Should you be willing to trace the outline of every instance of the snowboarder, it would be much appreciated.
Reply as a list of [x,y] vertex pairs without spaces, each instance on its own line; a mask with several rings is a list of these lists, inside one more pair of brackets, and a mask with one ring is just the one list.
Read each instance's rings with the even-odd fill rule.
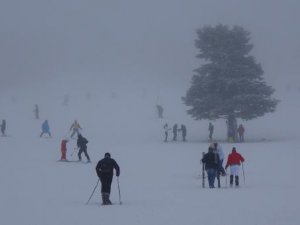
[[169,128],[167,123],[166,123],[163,128],[164,128],[165,135],[165,139],[164,142],[167,142],[168,140],[168,133],[170,129],[171,131],[171,128]]
[[244,162],[245,161],[241,154],[237,153],[236,149],[234,146],[232,149],[232,154],[231,152],[228,156],[227,162],[225,168],[226,170],[230,165],[230,186],[234,185],[233,184],[233,179],[235,176],[235,184],[238,188],[239,184],[239,170],[240,164]]
[[39,108],[37,104],[35,104],[34,112],[35,114],[35,119],[39,119]]
[[72,129],[73,131],[70,137],[71,137],[72,139],[75,134],[76,132],[78,136],[79,134],[79,129],[81,129],[82,131],[82,129],[78,122],[77,121],[76,119],[71,126],[70,128],[70,132]]
[[213,134],[214,130],[214,127],[212,123],[210,121],[208,129],[209,131],[209,140],[212,141]]
[[48,137],[52,137],[50,132],[50,128],[49,125],[48,120],[45,120],[42,125],[42,134],[41,132],[40,137],[42,137],[44,133],[46,133],[50,136]]
[[243,125],[241,124],[240,124],[237,130],[237,131],[239,135],[239,140],[240,142],[244,142],[244,135],[245,129]]
[[97,164],[96,168],[96,172],[101,182],[101,186],[102,204],[105,205],[110,205],[112,204],[109,198],[110,197],[112,178],[113,180],[113,169],[117,170],[116,171],[116,175],[118,178],[120,174],[120,170],[119,166],[115,160],[111,158],[111,157],[110,153],[105,153],[105,154],[104,158],[100,160]]
[[67,145],[68,139],[63,139],[61,143],[61,160],[63,161],[67,161],[66,155],[67,149]]
[[208,153],[205,154],[202,159],[202,163],[204,163],[208,178],[209,188],[214,188],[214,183],[217,173],[218,169],[219,155],[214,152],[214,148],[210,146],[208,149]]
[[90,158],[87,152],[87,146],[88,140],[85,138],[80,134],[78,134],[77,145],[77,146],[79,149],[78,156],[79,160],[77,161],[81,161],[82,160],[81,155],[83,153],[84,153],[88,161],[89,162],[90,162]]
[[182,141],[184,141],[185,143],[186,139],[187,131],[186,126],[182,124],[181,127],[180,132],[181,130],[182,136]]
[[156,105],[157,110],[158,112],[158,116],[159,118],[163,118],[163,111],[164,111],[162,106],[160,105]]
[[6,120],[3,119],[2,122],[1,126],[1,130],[2,136],[6,136],[5,132],[6,128]]
[[173,129],[173,141],[176,141],[177,139],[178,125],[176,124],[174,124]]

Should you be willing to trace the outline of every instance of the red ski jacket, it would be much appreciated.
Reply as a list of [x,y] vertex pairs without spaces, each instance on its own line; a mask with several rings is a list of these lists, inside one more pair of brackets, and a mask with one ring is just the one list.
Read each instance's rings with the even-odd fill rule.
[[233,153],[229,154],[225,168],[229,167],[227,166],[236,165],[240,165],[240,163],[245,161],[243,157],[238,153],[236,151],[232,151],[232,152]]
[[68,141],[66,140],[62,140],[61,145],[61,149],[62,151],[66,151],[67,150],[66,145]]

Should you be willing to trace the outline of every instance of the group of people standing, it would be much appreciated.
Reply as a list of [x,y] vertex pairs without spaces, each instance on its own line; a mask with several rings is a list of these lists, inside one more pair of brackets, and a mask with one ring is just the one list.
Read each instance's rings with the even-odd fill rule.
[[175,124],[174,123],[173,128],[169,128],[168,124],[166,122],[163,128],[164,128],[165,137],[164,142],[168,142],[168,138],[169,132],[170,131],[172,130],[173,136],[172,141],[177,141],[177,136],[178,132],[181,132],[182,136],[182,141],[186,142],[187,131],[186,126],[183,124],[182,124],[179,129],[177,124]]
[[[244,142],[244,137],[245,129],[243,125],[241,123],[236,130],[236,132],[229,132],[232,133],[236,133],[238,134],[238,138],[239,142]],[[212,141],[213,140],[214,126],[210,121],[209,123],[208,129],[209,133],[209,141]],[[230,134],[229,136],[228,134],[228,141],[231,142],[232,142],[232,136],[236,136],[234,134]]]
[[239,184],[239,170],[240,166],[245,160],[242,155],[238,153],[235,147],[232,148],[232,152],[228,155],[227,161],[224,170],[223,163],[225,157],[221,146],[221,145],[216,142],[214,142],[209,146],[208,151],[208,152],[203,155],[202,162],[206,171],[208,180],[209,188],[214,188],[215,179],[217,178],[218,182],[218,187],[220,187],[220,176],[227,176],[225,169],[226,171],[229,166],[230,168],[230,186],[233,186],[233,182],[235,179],[235,184],[238,188]]
[[[90,159],[90,158],[87,152],[87,146],[88,140],[79,133],[79,129],[82,129],[76,119],[71,126],[70,129],[70,131],[72,131],[70,138],[73,138],[74,135],[77,134],[77,147],[79,150],[77,156],[78,154],[78,161],[79,161],[83,160],[81,156],[83,152],[86,158],[87,158],[87,162],[91,162]],[[61,141],[61,161],[68,161],[66,157],[67,148],[67,144],[69,140],[66,138]]]

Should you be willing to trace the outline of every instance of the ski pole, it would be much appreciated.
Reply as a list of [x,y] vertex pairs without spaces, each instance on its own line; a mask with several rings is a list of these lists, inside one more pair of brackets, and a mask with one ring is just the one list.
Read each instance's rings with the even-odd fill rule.
[[228,175],[227,172],[227,168],[226,170],[226,180],[225,178],[226,185],[226,189],[228,186],[227,179]]
[[119,182],[119,177],[117,177],[118,188],[119,198],[119,204],[121,205],[122,204],[121,197],[120,187]]
[[244,184],[245,186],[245,176],[243,163],[242,161],[242,170],[243,174]]
[[[203,163],[201,159],[200,162],[202,162],[202,188],[205,188],[205,173],[204,170],[205,172],[205,168],[204,161]],[[205,152],[203,152],[202,155],[202,160],[204,158]]]
[[88,200],[86,203],[86,206],[88,204],[92,197],[98,185],[99,181],[99,179],[98,179],[93,191]]
[[78,148],[75,147],[73,151],[70,156],[74,156],[73,155]]

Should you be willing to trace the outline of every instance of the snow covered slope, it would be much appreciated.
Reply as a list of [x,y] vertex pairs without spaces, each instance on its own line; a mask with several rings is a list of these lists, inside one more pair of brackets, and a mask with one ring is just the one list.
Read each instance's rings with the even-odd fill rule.
[[[117,85],[99,79],[85,84],[82,79],[78,86],[62,81],[54,81],[46,86],[34,85],[3,93],[0,99],[1,106],[0,117],[7,120],[7,138],[1,138],[0,177],[1,181],[0,190],[0,224],[11,225],[94,225],[98,224],[125,225],[180,225],[184,224],[193,225],[205,224],[222,225],[254,225],[298,225],[300,219],[298,166],[300,156],[298,135],[292,135],[300,131],[293,120],[299,112],[299,105],[294,98],[287,98],[283,103],[285,107],[280,107],[278,112],[263,119],[245,123],[249,142],[241,144],[221,143],[227,156],[233,146],[245,157],[245,178],[240,174],[241,188],[225,188],[225,178],[222,179],[222,189],[202,189],[199,177],[201,167],[199,162],[202,152],[207,150],[207,121],[193,121],[185,113],[186,108],[180,101],[180,96],[184,95],[184,90],[167,87],[158,95],[157,86],[150,87],[136,83],[121,83]],[[102,158],[105,152],[110,152],[121,166],[120,185],[123,204],[118,206],[119,201],[117,183],[115,177],[112,186],[111,200],[117,205],[111,206],[101,206],[99,186],[89,205],[85,205],[97,181],[95,170],[96,162]],[[88,151],[92,160],[92,164],[56,162],[60,157],[60,145],[61,139],[70,135],[69,128],[74,119],[77,119],[83,128],[82,133],[89,140]],[[185,123],[188,129],[188,142],[173,142],[163,143],[162,125],[166,122],[170,125]],[[41,122],[47,118],[54,138],[39,138]],[[219,140],[224,140],[224,121],[216,121],[216,135]],[[161,103],[165,109],[165,119],[157,119],[155,103]],[[77,160],[76,154],[70,156],[75,146],[75,140],[71,139],[68,145],[68,159]],[[40,120],[34,120],[33,107],[37,102],[40,106]],[[68,106],[62,105],[63,97],[67,93],[71,98]],[[291,102],[295,102],[292,113],[288,114],[288,107],[292,106]],[[90,100],[86,97],[90,92]]]

